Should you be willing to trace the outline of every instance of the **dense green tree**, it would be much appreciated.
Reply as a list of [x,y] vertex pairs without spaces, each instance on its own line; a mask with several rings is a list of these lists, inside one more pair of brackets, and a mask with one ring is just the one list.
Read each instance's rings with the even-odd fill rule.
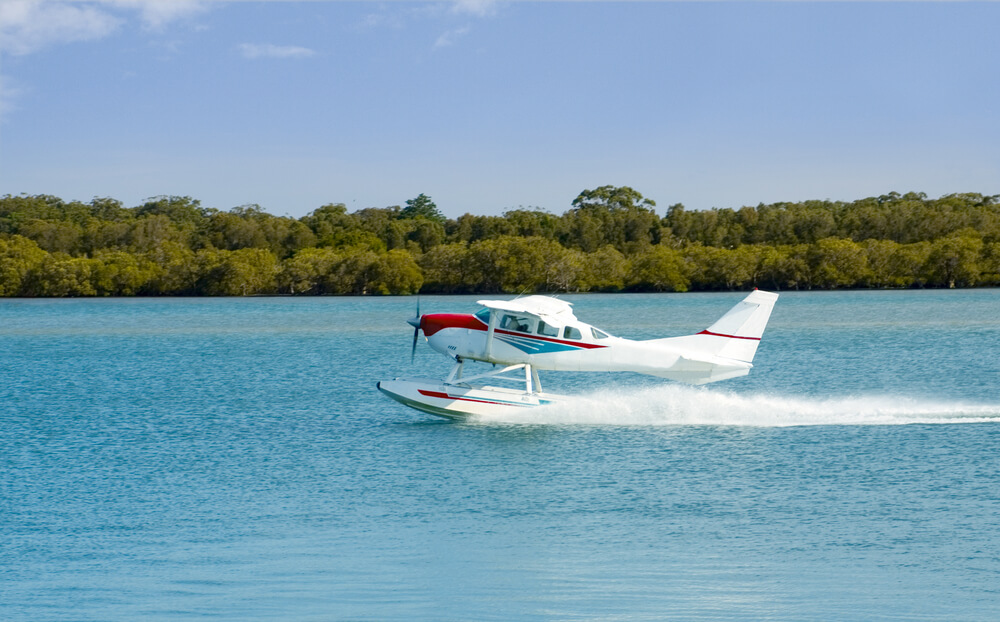
[[378,236],[390,221],[389,217],[381,218],[381,227],[376,227],[377,231],[373,231],[369,228],[362,228],[362,219],[354,214],[348,214],[346,206],[341,203],[325,205],[304,217],[301,221],[315,236],[315,244],[320,247],[344,248],[351,247],[365,247],[373,251],[378,252],[386,250],[386,243]]
[[379,253],[363,248],[349,249],[342,253],[325,249],[305,249],[283,263],[279,281],[281,290],[289,293],[336,294],[412,294],[419,291],[423,280],[421,270],[409,253],[400,249]]
[[119,222],[125,222],[133,220],[135,217],[134,211],[127,208],[119,201],[110,197],[100,198],[95,197],[90,204],[90,213],[93,219],[100,221]]
[[47,254],[34,241],[19,235],[6,236],[0,235],[0,297],[18,296],[23,292],[25,279],[40,267]]
[[611,245],[623,253],[637,252],[652,244],[658,243],[662,235],[660,220],[653,209],[655,202],[645,198],[637,191],[627,186],[617,187],[608,185],[591,190],[585,190],[572,202],[573,208],[562,217],[564,222],[559,239],[565,246],[579,249],[589,253],[605,245]]
[[450,242],[464,242],[469,243],[513,234],[515,233],[513,224],[505,218],[493,216],[476,216],[469,214],[463,214],[453,224],[445,228]]
[[202,208],[199,201],[186,196],[158,196],[147,200],[144,204],[135,210],[135,216],[140,217],[152,215],[161,215],[165,217],[171,222],[179,226],[186,225],[192,229],[196,229],[203,224],[207,216],[211,215],[215,210]]
[[379,254],[365,249],[350,249],[335,264],[330,272],[326,276],[323,282],[324,289],[330,293],[360,295],[373,293],[371,289],[373,283],[378,277],[379,263]]
[[413,224],[413,228],[407,235],[407,241],[411,243],[421,252],[426,252],[430,249],[443,243],[445,236],[445,230],[443,225],[439,222],[423,219],[416,219]]
[[894,284],[901,287],[921,286],[925,285],[924,267],[930,254],[931,246],[930,242],[918,242],[910,244],[901,244],[896,250],[892,257],[892,271]]
[[96,252],[91,262],[91,282],[97,296],[133,296],[146,288],[147,284],[158,276],[158,266],[147,258],[120,250],[105,250]]
[[516,235],[522,237],[540,237],[554,240],[558,235],[560,221],[559,217],[542,210],[535,210],[517,209],[505,211],[502,218],[510,227],[504,234]]
[[[153,275],[144,288],[146,293],[157,295],[192,295],[200,293],[197,287],[201,275],[199,262],[196,256],[196,252],[178,242],[169,240],[163,242],[151,250],[145,253],[144,258],[156,266]],[[215,253],[213,249],[201,253]]]
[[71,257],[63,253],[52,253],[45,256],[40,264],[31,271],[25,281],[24,293],[30,296],[53,297],[66,297],[93,296],[97,293],[91,282],[94,260],[80,257]]
[[31,219],[21,224],[17,233],[36,242],[40,248],[50,253],[74,254],[80,250],[83,234],[82,226],[72,222]]
[[1000,241],[984,245],[980,266],[981,270],[980,277],[980,283],[995,286],[1000,286]]
[[893,258],[898,252],[900,245],[892,240],[868,239],[861,243],[861,247],[865,253],[868,269],[862,285],[872,288],[886,288],[899,286],[895,280]]
[[405,202],[406,206],[399,212],[399,217],[405,219],[424,219],[442,224],[447,220],[438,209],[435,203],[426,195],[422,193],[416,197]]
[[476,291],[495,293],[519,293],[541,291],[565,291],[569,289],[578,289],[578,281],[582,263],[578,254],[569,252],[555,241],[536,237],[523,238],[514,236],[502,236],[473,243],[468,249],[468,259],[476,286]]
[[759,247],[748,245],[732,249],[709,247],[696,244],[684,249],[683,255],[689,268],[688,273],[691,283],[699,289],[744,289],[756,286],[761,278],[763,271],[762,259]]
[[808,289],[812,288],[811,273],[808,257],[811,246],[803,244],[783,245],[775,248],[775,253],[766,255],[762,263],[761,283],[766,284],[773,289]]
[[347,213],[347,207],[342,203],[324,205],[305,216],[301,221],[305,225],[315,234],[317,246],[342,246],[341,237],[348,232],[355,231],[358,226],[356,219]]
[[300,249],[315,246],[317,239],[312,230],[304,223],[290,218],[273,216],[265,212],[257,205],[244,205],[225,212],[216,212],[209,217],[207,224],[207,236],[210,243],[217,248],[231,250],[246,248],[256,248],[267,249],[280,258],[290,256]]
[[217,212],[208,219],[208,239],[216,249],[235,250],[249,248],[268,248],[268,242],[260,222],[255,216],[256,209],[249,210],[236,208],[238,209],[227,212]]
[[419,267],[409,253],[395,248],[378,257],[372,277],[367,287],[367,292],[382,295],[406,295],[418,293],[424,280]]
[[117,249],[129,247],[130,235],[132,228],[132,222],[128,220],[92,220],[83,231],[82,246],[84,253],[91,254],[102,249]]
[[200,287],[205,294],[220,296],[243,296],[259,294],[273,293],[277,287],[278,260],[270,251],[260,248],[242,248],[233,251],[211,249],[199,253],[204,262],[201,272]]
[[535,242],[539,239],[510,236],[503,236],[496,238],[481,240],[469,246],[469,261],[480,277],[477,290],[489,293],[519,293],[539,290],[546,281],[545,257]]
[[477,287],[482,280],[481,275],[471,263],[469,250],[466,244],[462,243],[440,245],[430,249],[420,257],[419,264],[425,279],[424,291],[435,293],[465,293],[477,291]]
[[607,245],[592,253],[582,255],[582,267],[579,288],[585,291],[599,291],[614,292],[624,289],[629,267],[628,261],[624,255],[612,246]]
[[959,231],[933,242],[925,264],[924,272],[930,285],[953,288],[957,285],[964,287],[975,285],[980,274],[979,257],[983,247],[983,242],[976,230],[969,229]]
[[589,267],[586,254],[576,249],[566,249],[553,240],[538,239],[545,241],[540,242],[542,252],[546,255],[546,278],[542,287],[543,291],[556,293],[565,292],[589,291],[592,287],[587,281],[587,271]]
[[18,234],[21,226],[27,220],[60,220],[61,214],[52,204],[57,202],[61,204],[62,200],[47,195],[27,196],[23,195],[19,196],[5,195],[0,198],[0,233]]
[[415,221],[411,219],[400,219],[400,209],[397,205],[386,208],[365,208],[352,214],[355,220],[357,229],[373,234],[381,240],[385,249],[407,248],[408,237],[415,227]]
[[47,195],[25,196],[16,196],[6,195],[0,198],[0,232],[13,233],[18,233],[20,224],[31,220],[70,223],[82,228],[93,218],[92,211],[94,207],[75,201],[68,203],[57,197]]
[[301,250],[293,256],[282,263],[278,279],[279,291],[291,294],[308,294],[312,295],[328,293],[333,293],[326,290],[326,278],[344,256],[329,248],[307,248]]
[[685,262],[681,252],[676,249],[661,245],[648,247],[643,253],[633,256],[627,281],[627,285],[632,289],[640,291],[656,291],[679,292],[689,291],[690,283],[687,273],[689,269]]
[[572,206],[577,209],[592,209],[612,211],[622,211],[627,212],[639,209],[649,211],[656,205],[655,201],[645,198],[642,194],[628,186],[617,187],[610,185],[605,185],[592,190],[584,190],[572,201]]
[[811,282],[815,286],[827,289],[832,289],[855,286],[866,278],[868,272],[867,257],[864,248],[849,239],[825,238],[812,245],[808,255],[812,276]]
[[166,215],[150,213],[132,222],[123,239],[127,244],[128,248],[136,252],[142,253],[151,252],[169,242],[180,244],[185,242],[186,237]]

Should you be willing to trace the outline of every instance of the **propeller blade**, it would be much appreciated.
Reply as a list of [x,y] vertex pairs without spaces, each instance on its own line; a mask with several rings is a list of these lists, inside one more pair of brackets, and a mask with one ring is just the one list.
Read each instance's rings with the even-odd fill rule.
[[414,332],[411,351],[411,363],[414,362],[416,346],[417,346],[418,335],[420,328],[421,321],[420,306],[420,298],[418,293],[417,297],[416,308],[416,316],[406,321],[415,328]]
[[411,363],[414,363],[415,353],[417,344],[419,329],[419,323],[414,331],[411,352]]

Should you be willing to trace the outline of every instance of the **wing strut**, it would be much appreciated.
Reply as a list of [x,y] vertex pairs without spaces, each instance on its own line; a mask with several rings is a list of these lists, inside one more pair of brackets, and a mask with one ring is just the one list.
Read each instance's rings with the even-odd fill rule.
[[529,393],[538,392],[542,391],[540,380],[536,369],[531,364],[525,364],[525,377],[526,391]]
[[486,339],[485,350],[485,357],[488,361],[491,357],[491,353],[495,330],[497,322],[497,311],[491,308]]

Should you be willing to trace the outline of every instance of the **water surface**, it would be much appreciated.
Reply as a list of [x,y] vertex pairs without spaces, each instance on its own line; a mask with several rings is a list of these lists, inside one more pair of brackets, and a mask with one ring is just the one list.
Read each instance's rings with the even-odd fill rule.
[[[584,395],[579,405],[455,424],[407,409],[375,391],[378,378],[447,373],[447,360],[423,346],[409,364],[411,298],[0,300],[0,618],[8,620],[460,620],[697,619],[993,620],[1000,607],[1000,290],[782,294],[749,377],[694,389],[635,375],[542,373],[547,389]],[[580,318],[624,337],[653,338],[700,331],[741,298],[739,294],[568,296]],[[422,297],[422,312],[475,310],[475,297]]]

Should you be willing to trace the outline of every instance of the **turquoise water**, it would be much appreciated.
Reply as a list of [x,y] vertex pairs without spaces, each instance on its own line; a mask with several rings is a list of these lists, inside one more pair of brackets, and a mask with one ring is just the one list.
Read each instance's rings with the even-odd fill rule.
[[[636,376],[541,374],[547,390],[583,394],[578,405],[532,411],[528,415],[455,424],[407,409],[375,391],[379,378],[447,373],[448,361],[423,346],[409,365],[411,298],[0,300],[0,619],[9,620],[729,620],[996,620],[1000,601],[1000,290],[781,294],[750,376],[696,389]],[[568,296],[580,318],[628,338],[672,336],[703,329],[742,297],[738,294]],[[421,311],[473,311],[475,297],[422,297]]]

